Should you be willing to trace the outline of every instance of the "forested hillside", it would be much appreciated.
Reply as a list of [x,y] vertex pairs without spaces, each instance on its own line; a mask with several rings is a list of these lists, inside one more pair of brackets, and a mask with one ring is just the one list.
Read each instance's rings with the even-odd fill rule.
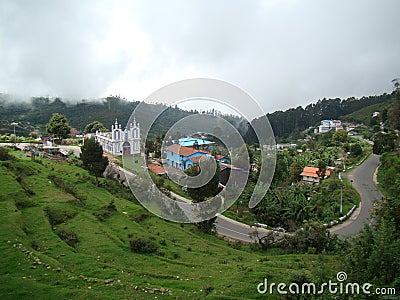
[[[10,122],[21,122],[21,126],[16,128],[17,135],[27,135],[31,131],[35,130],[44,131],[45,124],[47,123],[53,113],[61,113],[67,117],[71,126],[81,132],[89,122],[99,121],[109,129],[117,117],[120,124],[125,125],[133,111],[139,102],[135,102],[129,101],[118,96],[110,96],[100,100],[82,101],[75,103],[71,103],[65,100],[59,98],[51,99],[48,97],[34,97],[30,101],[24,102],[15,101],[0,94],[0,108],[1,120],[0,133],[10,132]],[[178,120],[193,113],[182,110],[176,107],[169,107],[160,117],[160,121],[157,125],[157,131],[161,132],[167,129]]]
[[[139,102],[129,101],[118,96],[110,96],[100,100],[83,100],[73,103],[57,98],[51,99],[47,97],[35,97],[26,102],[15,101],[6,95],[0,94],[0,133],[10,133],[13,128],[9,125],[14,121],[21,123],[16,127],[17,135],[28,135],[30,131],[38,130],[42,131],[53,113],[57,112],[63,114],[68,118],[70,125],[79,131],[83,130],[88,123],[95,121],[101,121],[108,129],[117,117],[121,124],[126,124],[132,112]],[[301,131],[317,124],[321,119],[334,119],[357,111],[371,105],[380,104],[394,98],[394,94],[385,94],[378,96],[371,96],[358,99],[353,97],[343,100],[339,98],[333,99],[323,99],[304,107],[291,108],[285,111],[277,111],[266,114],[277,138],[284,138],[290,136],[295,131]],[[160,117],[153,130],[154,134],[160,135],[166,132],[176,121],[196,112],[183,110],[175,106],[167,109]],[[248,144],[257,143],[253,130],[247,130],[248,124],[236,116],[227,115],[223,117],[233,124],[244,135]],[[162,104],[149,104],[149,110],[154,105],[164,105]],[[251,122],[256,124],[258,118]]]
[[[346,99],[334,98],[336,99],[323,99],[308,105],[304,108],[300,106],[296,108],[291,108],[285,111],[277,111],[266,114],[273,129],[275,136],[280,137],[287,137],[291,135],[295,129],[301,131],[317,124],[324,119],[335,119],[359,110],[365,107],[375,104],[382,103],[390,99],[394,98],[394,93],[390,94],[383,93],[384,95],[364,97],[357,99],[353,97]],[[254,134],[250,129],[246,136],[249,143],[253,143],[256,142]],[[254,123],[258,122],[258,118],[251,122]]]

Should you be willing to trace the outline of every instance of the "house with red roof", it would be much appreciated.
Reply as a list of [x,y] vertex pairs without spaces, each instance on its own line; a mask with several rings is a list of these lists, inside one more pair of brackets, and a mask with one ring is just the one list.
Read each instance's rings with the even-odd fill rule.
[[326,177],[328,177],[329,176],[331,171],[326,169],[325,174],[322,174],[321,170],[319,169],[320,168],[307,166],[307,167],[304,168],[302,173],[299,175],[302,176],[302,181],[311,184],[316,184],[320,183],[321,180],[323,175]]
[[203,150],[199,150],[191,147],[182,146],[178,144],[174,144],[166,147],[166,160],[167,164],[173,167],[181,170],[185,170],[192,166],[197,166],[201,159],[206,159],[210,156],[209,152]]

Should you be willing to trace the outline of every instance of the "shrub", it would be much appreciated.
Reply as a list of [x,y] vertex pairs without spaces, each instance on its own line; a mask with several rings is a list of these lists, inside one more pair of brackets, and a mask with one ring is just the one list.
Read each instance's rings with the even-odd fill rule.
[[150,215],[144,214],[140,214],[142,215],[131,217],[130,219],[135,222],[138,223],[142,222],[150,217],[148,216]]
[[39,245],[36,241],[37,240],[33,240],[31,243],[31,246],[34,250],[39,251],[40,250],[40,246]]
[[214,287],[209,285],[203,288],[206,294],[208,294],[214,290]]
[[77,213],[73,211],[65,211],[54,208],[47,207],[44,209],[51,225],[53,226],[56,225],[66,222],[69,219],[71,219],[76,216]]
[[142,238],[136,238],[130,241],[130,247],[132,251],[136,253],[147,254],[152,253],[158,250],[158,245],[153,241],[148,239]]
[[72,231],[68,230],[59,230],[56,232],[59,237],[70,246],[72,247],[76,247],[75,246],[78,241],[78,238],[76,234]]
[[15,200],[15,206],[19,209],[30,207],[32,207],[36,205],[36,204],[33,200],[28,198],[29,199],[21,199]]
[[12,156],[9,152],[9,148],[4,147],[0,147],[0,161],[14,160],[14,156]]
[[115,205],[114,200],[111,200],[109,204],[105,206],[103,206],[99,212],[94,212],[93,215],[97,217],[100,221],[102,221],[112,216],[117,210],[116,206]]

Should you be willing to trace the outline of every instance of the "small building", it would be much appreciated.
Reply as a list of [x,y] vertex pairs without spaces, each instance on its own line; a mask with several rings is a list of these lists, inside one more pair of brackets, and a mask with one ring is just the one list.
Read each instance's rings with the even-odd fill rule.
[[212,149],[212,145],[216,143],[204,139],[189,137],[185,137],[187,138],[181,138],[178,140],[178,144],[181,146],[205,150],[206,149],[211,151]]
[[325,133],[330,131],[330,130],[338,128],[343,129],[342,122],[339,120],[322,120],[321,123],[318,128],[318,133]]
[[373,111],[372,117],[377,117],[381,114],[380,113],[379,111],[375,111],[374,113]]
[[349,123],[347,124],[346,125],[346,131],[350,132],[351,131],[355,130],[356,129],[356,125],[353,123]]
[[96,141],[98,141],[104,150],[111,153],[115,155],[132,155],[140,153],[140,128],[139,124],[135,120],[124,130],[122,130],[121,126],[116,119],[114,124],[111,127],[111,132],[102,132],[98,131],[94,134]]
[[153,163],[152,163],[147,166],[149,170],[151,170],[154,174],[159,175],[160,175],[160,176],[165,174],[166,173],[165,169],[161,166],[157,164]]
[[[319,168],[307,166],[307,167],[304,168],[302,173],[299,175],[302,176],[302,181],[311,184],[319,184],[322,178],[322,174]],[[325,173],[325,177],[327,177],[329,176],[331,171],[330,170],[326,170]]]
[[229,157],[228,159],[226,156],[222,155],[215,155],[215,160],[216,160],[218,164],[225,163],[230,163]]
[[167,147],[166,150],[166,162],[168,165],[181,170],[185,170],[192,166],[198,166],[200,161],[201,157],[205,158],[210,156],[209,152],[203,150],[199,150],[191,147],[183,146],[178,144],[174,144]]

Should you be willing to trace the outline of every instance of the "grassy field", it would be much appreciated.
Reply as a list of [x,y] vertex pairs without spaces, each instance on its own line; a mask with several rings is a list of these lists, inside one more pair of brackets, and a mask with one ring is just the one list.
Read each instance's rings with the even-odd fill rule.
[[[56,163],[43,159],[34,162],[15,151],[16,161],[0,161],[0,249],[1,299],[170,299],[259,299],[267,297],[257,293],[257,284],[267,277],[270,282],[291,282],[301,278],[317,283],[334,278],[336,273],[341,270],[339,257],[328,255],[308,255],[280,254],[282,250],[272,249],[265,253],[253,250],[249,245],[232,244],[214,236],[205,235],[194,226],[168,222],[152,215],[135,202],[129,191],[116,182],[102,179],[100,187],[96,187],[93,179],[85,170],[66,163]],[[144,240],[156,248],[154,252],[149,254],[137,253],[131,250],[130,241],[138,238]],[[280,298],[276,294],[268,299]]]

